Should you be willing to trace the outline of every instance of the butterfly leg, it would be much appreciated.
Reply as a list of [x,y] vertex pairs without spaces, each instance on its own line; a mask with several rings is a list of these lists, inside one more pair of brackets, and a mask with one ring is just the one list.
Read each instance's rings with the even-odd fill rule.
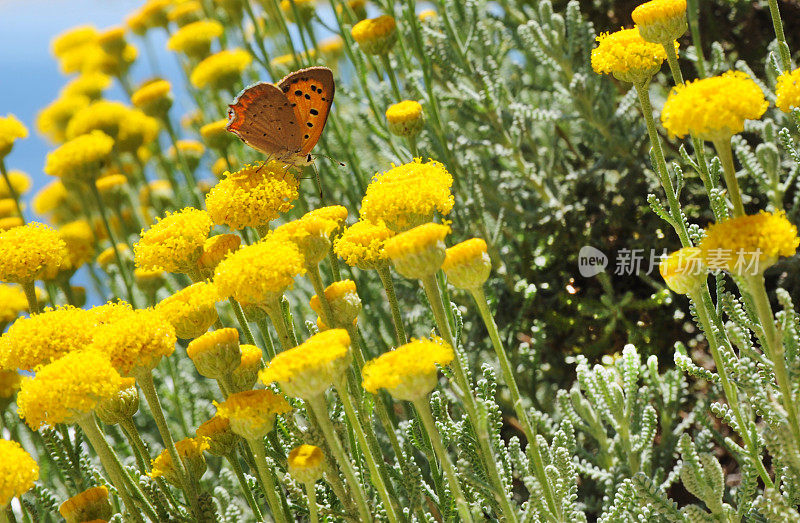
[[321,182],[321,178],[319,172],[315,163],[312,166],[314,171],[315,179],[317,187],[321,205],[323,206],[327,206],[327,204]]

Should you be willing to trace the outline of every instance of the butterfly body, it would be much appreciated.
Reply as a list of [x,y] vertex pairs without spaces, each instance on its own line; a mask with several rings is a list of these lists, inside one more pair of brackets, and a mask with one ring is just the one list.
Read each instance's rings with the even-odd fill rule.
[[319,139],[327,119],[333,99],[335,87],[331,70],[324,67],[312,67],[291,73],[276,84],[263,82],[252,85],[244,89],[229,107],[227,129],[252,147],[264,153],[271,159],[295,166],[305,166],[313,163],[311,151]]

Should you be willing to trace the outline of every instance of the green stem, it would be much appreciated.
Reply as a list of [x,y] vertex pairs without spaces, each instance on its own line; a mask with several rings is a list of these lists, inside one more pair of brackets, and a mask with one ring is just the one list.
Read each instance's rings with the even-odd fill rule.
[[392,67],[388,54],[385,53],[380,55],[380,59],[383,66],[388,76],[397,102],[399,102],[403,100],[395,73]]
[[358,509],[360,520],[365,523],[373,520],[361,485],[357,478],[356,474],[350,459],[346,456],[341,442],[336,434],[328,414],[327,407],[323,394],[307,399],[307,402],[313,412],[328,444],[351,490],[351,494],[355,501]]
[[394,328],[398,345],[402,345],[407,343],[407,339],[402,317],[400,312],[399,305],[395,292],[393,283],[389,267],[385,266],[377,269],[378,274],[380,278],[388,299],[390,306]]
[[687,0],[687,13],[688,23],[693,43],[697,57],[696,67],[700,78],[704,78],[707,76],[706,69],[706,62],[702,46],[701,35],[699,23],[699,11],[698,0]]
[[316,497],[315,482],[306,482],[304,486],[308,500],[309,519],[310,523],[318,523],[319,520],[318,515],[318,510]]
[[247,443],[254,455],[257,470],[266,499],[276,523],[287,523],[289,520],[284,512],[282,503],[277,496],[277,487],[271,473],[267,468],[266,453],[264,447],[263,442],[256,439],[247,439]]
[[249,324],[240,304],[233,297],[229,297],[229,302],[237,318],[237,320],[243,332],[248,344],[252,345],[256,344],[251,330]]
[[282,350],[287,350],[295,346],[293,339],[288,330],[286,325],[279,300],[279,298],[268,300],[268,302],[262,306],[267,313],[278,335]]
[[225,457],[236,476],[243,494],[248,504],[257,520],[261,520],[262,516],[261,512],[245,477],[235,449],[229,455]]
[[10,503],[0,511],[0,523],[16,523],[16,518],[14,514],[12,507]]
[[683,77],[678,60],[678,56],[672,41],[662,44],[665,50],[670,70],[676,85],[679,85],[684,83]]
[[716,151],[721,161],[726,185],[730,197],[733,204],[733,211],[734,217],[739,217],[744,215],[745,213],[742,201],[741,191],[736,176],[730,137],[729,138],[720,140],[714,140],[713,143]]
[[433,418],[427,398],[424,398],[413,402],[415,408],[420,419],[425,427],[436,455],[445,474],[457,507],[461,521],[469,523],[473,521],[469,506],[466,501],[457,477],[454,466],[444,446],[440,435]]
[[40,313],[41,309],[38,303],[35,290],[35,285],[33,281],[27,282],[21,284],[26,297],[31,315]]
[[321,314],[323,322],[330,328],[336,327],[333,322],[334,321],[332,308],[325,294],[325,288],[320,275],[319,266],[316,264],[312,265],[308,264],[306,266],[308,280],[310,280],[322,308],[322,314]]
[[256,321],[258,327],[261,333],[262,337],[265,341],[265,345],[268,361],[275,357],[276,353],[274,345],[271,334],[269,330],[269,326],[265,316],[261,315]]
[[140,437],[132,419],[124,419],[119,421],[119,425],[129,442],[134,452],[139,470],[144,474],[149,472],[149,465],[150,457],[143,442]]
[[189,167],[184,154],[180,149],[178,143],[179,141],[171,120],[167,114],[162,119],[175,151],[176,158],[181,169],[184,175],[185,180],[197,208],[202,208],[202,200],[196,180],[192,171]]
[[791,68],[791,55],[784,32],[777,0],[769,0],[768,3],[771,17],[778,44],[779,52],[781,60],[781,64],[784,71],[789,71]]

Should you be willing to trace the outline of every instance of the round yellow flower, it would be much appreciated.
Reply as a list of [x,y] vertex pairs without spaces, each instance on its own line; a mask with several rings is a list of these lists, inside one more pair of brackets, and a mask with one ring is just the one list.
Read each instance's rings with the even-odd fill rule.
[[140,109],[146,114],[153,117],[164,116],[172,106],[171,85],[168,80],[158,79],[147,83],[134,92],[131,96],[131,101],[133,105]]
[[[314,15],[316,8],[316,0],[281,0],[280,4],[280,8],[286,16],[288,20],[295,23],[308,23]],[[300,22],[295,17],[295,8],[300,17]]]
[[70,121],[66,130],[67,137],[71,139],[95,130],[101,131],[116,141],[120,133],[120,129],[132,109],[118,101],[98,100],[77,112]]
[[474,289],[480,287],[489,277],[491,270],[491,261],[488,255],[486,242],[478,237],[460,243],[448,249],[442,267],[446,274],[449,282],[459,289]]
[[[20,313],[28,309],[28,303],[25,295],[22,289],[17,285],[10,285],[0,284],[0,333],[4,329],[5,325],[16,319]],[[3,358],[0,352],[0,362],[2,364]]]
[[788,113],[794,108],[800,108],[800,67],[792,71],[783,73],[777,78],[776,93],[776,106],[782,111]]
[[257,382],[258,377],[258,373],[262,365],[262,353],[261,349],[254,345],[246,345],[240,345],[241,356],[239,365],[231,374],[231,382],[233,386],[233,392],[238,392],[252,389]]
[[295,62],[295,56],[292,54],[283,54],[271,59],[270,63],[272,67],[279,71],[284,72],[288,72],[291,68]]
[[97,255],[96,260],[97,264],[106,271],[113,265],[117,265],[117,254],[125,265],[131,261],[130,250],[126,244],[122,243],[119,243],[115,246],[111,246],[105,249]]
[[39,477],[39,466],[30,454],[23,449],[18,442],[0,439],[0,509],[6,507],[14,497],[20,496],[32,488]]
[[217,408],[217,416],[228,419],[233,432],[247,439],[251,440],[263,438],[274,426],[275,419],[278,414],[288,413],[292,410],[286,399],[270,390],[261,389],[235,393],[230,395],[223,403],[213,402]]
[[440,340],[428,340],[422,339],[413,341],[383,354],[377,358],[366,363],[362,372],[363,379],[362,385],[367,392],[375,393],[382,388],[387,390],[397,400],[415,401],[424,398],[437,386],[437,365],[444,366],[450,363],[455,357],[452,347]]
[[288,222],[275,229],[274,234],[296,244],[303,256],[307,267],[312,267],[320,263],[331,249],[331,234],[338,228],[339,222],[309,213],[299,219]]
[[332,329],[316,334],[298,346],[284,351],[276,355],[259,374],[260,381],[265,384],[277,382],[286,394],[304,399],[308,399],[318,396],[340,379],[350,364],[351,359],[349,334],[343,329]]
[[234,139],[234,135],[227,130],[228,119],[222,119],[203,125],[200,129],[200,135],[208,146],[213,149],[220,150],[224,150]]
[[383,15],[376,18],[362,20],[352,27],[351,34],[354,40],[358,43],[360,48],[367,54],[380,55],[387,54],[396,42],[397,38],[396,22],[394,18],[388,15]]
[[18,197],[28,192],[32,184],[32,180],[30,176],[23,172],[18,170],[9,170],[7,173],[9,179],[11,183],[11,189],[6,181],[5,177],[0,177],[0,198],[11,198],[12,194],[11,190],[12,188]]
[[704,140],[713,141],[726,140],[743,131],[745,119],[760,119],[769,105],[757,84],[745,73],[737,71],[729,71],[720,76],[693,81],[673,88],[663,108],[660,121],[671,135],[681,138],[691,133]]
[[295,244],[270,234],[261,241],[232,253],[217,266],[214,279],[221,296],[232,296],[240,302],[248,304],[264,304],[277,299],[292,284],[295,277],[305,273],[304,261],[301,253]]
[[199,20],[204,16],[203,6],[199,1],[193,0],[186,0],[181,2],[173,2],[173,4],[167,15],[170,22],[174,22],[180,27],[184,26]]
[[288,470],[290,475],[302,483],[313,483],[321,478],[323,474],[325,465],[324,455],[322,451],[319,447],[313,445],[303,444],[291,450],[288,457]]
[[98,519],[102,520],[106,520],[110,519],[113,513],[111,505],[109,501],[108,490],[105,486],[96,486],[88,489],[70,498],[59,506],[58,512],[65,518],[66,523],[81,523]]
[[686,0],[651,0],[635,8],[631,15],[634,22],[637,26],[642,37],[649,42],[667,45],[681,36],[687,31],[687,21],[686,17],[687,5]]
[[636,84],[641,84],[650,80],[654,74],[658,72],[667,56],[665,50],[662,45],[648,42],[640,35],[638,28],[622,29],[613,33],[604,33],[597,37],[598,46],[591,51],[591,64],[595,72],[599,74],[611,74],[619,80]]
[[446,257],[446,247],[444,243],[444,239],[450,231],[449,226],[433,223],[428,223],[397,235],[387,240],[385,244],[385,252],[392,261],[398,273],[408,278],[414,278],[421,279],[434,274],[440,269]]
[[[332,312],[332,316],[331,321],[334,327],[347,328],[355,324],[362,307],[362,303],[357,293],[355,281],[350,280],[343,280],[332,283],[323,291],[326,299],[330,305]],[[318,296],[315,295],[310,298],[310,306],[314,312],[321,316],[322,314],[322,305]]]
[[334,242],[334,252],[350,266],[356,266],[364,270],[377,269],[388,265],[388,257],[384,250],[385,241],[396,234],[386,226],[381,219],[377,223],[361,220],[346,229]]
[[96,42],[98,37],[98,32],[95,27],[86,25],[72,27],[52,38],[50,47],[52,54],[57,57],[61,57],[70,51],[88,44],[92,44]]
[[0,218],[5,218],[14,216],[18,216],[17,207],[16,201],[12,198],[4,198],[0,200]]
[[121,378],[117,371],[113,368],[106,353],[96,350],[79,350],[65,355],[59,359],[38,368],[34,377],[23,379],[17,399],[20,415],[32,429],[37,430],[45,425],[53,426],[59,423],[74,423],[92,412],[100,400],[113,396],[119,389]]
[[98,37],[97,42],[104,51],[113,55],[121,54],[124,50],[127,44],[125,37],[126,28],[123,26],[116,26],[108,29],[99,34]]
[[235,173],[226,172],[225,177],[213,187],[206,197],[206,206],[211,217],[216,224],[223,224],[233,229],[266,225],[294,207],[294,202],[298,196],[299,181],[279,164],[272,162],[268,164],[248,165]]
[[85,96],[91,100],[95,100],[101,97],[104,90],[111,86],[112,81],[111,77],[100,72],[89,72],[80,75],[63,87],[60,93],[62,99],[66,99],[77,96]]
[[57,231],[41,223],[32,222],[26,225],[11,228],[0,233],[0,281],[15,283],[29,283],[46,275],[55,274],[68,257],[66,245],[59,236]]
[[222,35],[223,31],[223,27],[219,22],[211,20],[202,20],[187,24],[174,32],[167,42],[167,49],[184,54],[193,59],[201,59],[206,57],[210,53],[211,45],[214,40]]
[[198,282],[187,287],[166,298],[157,304],[155,308],[172,324],[178,337],[184,339],[193,339],[204,334],[218,319],[218,314],[215,306],[219,298],[215,284],[206,282]]
[[209,56],[199,63],[191,73],[190,80],[193,86],[199,89],[209,88],[213,90],[224,89],[230,89],[241,82],[241,76],[252,61],[252,56],[246,51],[239,48],[224,50]]
[[454,200],[450,189],[454,179],[441,163],[432,160],[424,163],[419,158],[409,163],[397,166],[384,173],[376,174],[367,189],[361,204],[360,215],[362,219],[377,222],[382,219],[390,229],[400,232],[430,221],[436,211],[443,215],[447,215],[453,207]]
[[[18,216],[12,216],[10,217],[0,218],[0,231],[5,231],[19,227],[21,227],[25,224],[23,219]],[[48,272],[44,275],[49,274]]]
[[783,256],[793,256],[800,244],[797,227],[787,219],[784,212],[773,213],[762,211],[758,214],[742,216],[711,225],[706,231],[706,235],[699,246],[704,263],[710,270],[726,270],[738,276],[761,274]]
[[433,9],[427,9],[419,12],[417,16],[420,22],[424,24],[427,23],[432,23],[438,19],[438,13]]
[[344,41],[341,36],[336,35],[325,39],[319,42],[319,52],[322,57],[325,57],[330,60],[337,60],[342,56],[344,48]]
[[177,340],[174,329],[164,316],[153,309],[140,309],[131,311],[97,328],[90,347],[110,355],[111,363],[121,375],[128,377],[138,377],[149,372],[158,365],[162,357],[172,354]]
[[122,378],[119,389],[116,394],[99,402],[95,409],[96,416],[105,424],[112,425],[125,421],[130,421],[139,409],[140,400],[135,378]]
[[0,160],[10,153],[16,140],[28,137],[28,130],[14,115],[9,114],[5,117],[0,117]]
[[99,174],[100,168],[109,158],[114,145],[114,140],[103,132],[95,129],[89,133],[75,137],[48,154],[44,170],[46,174],[59,177],[65,180],[78,182],[79,181],[92,183]]
[[85,96],[78,96],[75,95],[67,97],[60,97],[47,106],[38,113],[36,121],[36,125],[39,132],[45,135],[53,142],[60,143],[66,140],[66,130],[69,123],[73,116],[90,104],[91,100]]
[[241,439],[231,431],[229,419],[216,415],[200,425],[196,430],[197,437],[203,437],[208,444],[208,451],[211,455],[222,456],[230,456]]
[[[198,482],[206,471],[207,467],[203,452],[209,448],[209,444],[205,437],[199,436],[195,438],[188,438],[175,442],[175,447],[183,467],[189,475],[190,481]],[[182,478],[183,474],[180,468],[176,467],[168,450],[164,449],[152,462],[152,470],[148,475],[153,478],[163,477],[167,481],[174,486],[179,487],[183,484]]]
[[230,375],[241,363],[241,352],[239,344],[239,334],[236,328],[224,328],[206,333],[189,343],[187,350],[187,354],[194,364],[200,374],[211,379],[223,379]]
[[707,278],[707,268],[703,262],[701,250],[696,247],[685,247],[672,253],[661,261],[659,265],[659,272],[669,288],[674,292],[681,294],[690,294],[700,289]]
[[77,220],[65,224],[59,228],[58,233],[60,237],[65,243],[67,250],[67,257],[64,264],[62,265],[61,270],[75,270],[91,260],[94,254],[95,238],[91,225],[84,220]]
[[[20,386],[22,376],[15,370],[4,370],[0,369],[0,406],[6,407],[9,399],[14,397]],[[0,339],[0,350],[2,350],[2,346],[4,342]]]
[[134,252],[135,260],[137,268],[152,269],[161,268],[169,272],[191,273],[196,270],[198,260],[202,252],[203,245],[213,225],[208,212],[192,208],[187,208],[173,213],[167,212],[165,217],[160,219],[147,230],[142,232],[139,242],[134,245]]
[[412,137],[417,135],[422,129],[424,125],[423,112],[422,105],[416,101],[406,100],[392,105],[387,109],[385,114],[389,125],[389,131],[393,134],[404,137]]
[[175,146],[171,146],[168,151],[169,157],[174,161],[178,161],[177,153],[179,152],[187,164],[190,170],[194,171],[198,166],[201,158],[205,151],[203,144],[195,140],[177,140],[177,152]]
[[213,275],[213,271],[222,260],[226,258],[229,254],[238,250],[241,244],[241,238],[235,234],[221,234],[208,238],[204,243],[203,248],[203,252],[198,261],[198,265],[201,271],[211,272]]
[[137,34],[145,34],[148,29],[159,27],[165,27],[168,25],[167,12],[172,3],[172,0],[149,0],[143,5],[127,19],[128,26]]

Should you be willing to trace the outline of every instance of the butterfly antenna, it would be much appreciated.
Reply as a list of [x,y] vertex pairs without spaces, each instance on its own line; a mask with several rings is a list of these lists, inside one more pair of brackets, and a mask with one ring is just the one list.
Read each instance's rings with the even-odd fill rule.
[[342,168],[346,167],[346,163],[342,162],[322,153],[318,153],[313,156],[320,157],[324,157],[331,161],[332,162],[337,164]]

